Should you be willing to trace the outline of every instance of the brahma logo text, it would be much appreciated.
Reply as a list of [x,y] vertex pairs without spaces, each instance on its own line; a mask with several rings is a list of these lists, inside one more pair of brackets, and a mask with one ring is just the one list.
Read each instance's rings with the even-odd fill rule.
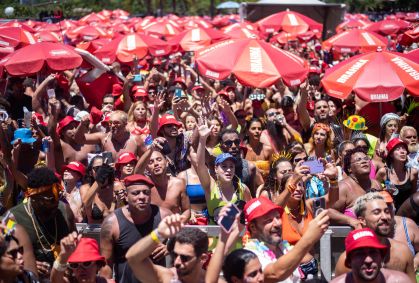
[[360,70],[362,66],[366,64],[369,60],[364,59],[360,59],[362,60],[359,60],[345,72],[342,76],[337,79],[337,82],[342,83],[342,84],[347,82],[355,73]]
[[356,240],[362,237],[374,237],[373,233],[369,231],[362,231],[357,233],[356,232],[353,236],[353,239]]
[[412,67],[406,62],[399,57],[396,57],[391,60],[393,62],[399,67],[412,77],[415,81],[419,80],[419,72]]
[[371,100],[376,100],[374,101],[381,100],[388,100],[388,94],[371,94],[370,96]]
[[250,68],[251,72],[257,73],[261,73],[263,72],[262,57],[262,52],[260,47],[249,47],[250,57]]
[[49,52],[51,56],[57,56],[64,55],[68,55],[68,51],[66,50],[52,50]]

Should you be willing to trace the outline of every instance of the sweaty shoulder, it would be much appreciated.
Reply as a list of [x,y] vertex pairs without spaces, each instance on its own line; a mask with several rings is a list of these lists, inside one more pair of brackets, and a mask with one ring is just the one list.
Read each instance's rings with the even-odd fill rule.
[[170,185],[172,185],[176,187],[177,189],[181,190],[185,190],[186,186],[186,184],[185,180],[177,177],[171,177],[170,180]]
[[105,217],[104,221],[102,222],[101,227],[100,236],[106,238],[117,238],[117,235],[119,228],[116,216],[114,212],[112,212],[112,213]]
[[408,275],[403,272],[398,271],[396,270],[392,270],[384,268],[382,268],[381,271],[385,277],[386,281],[387,282],[402,283],[407,282],[411,282],[411,281]]
[[346,282],[346,278],[347,274],[345,274],[347,273],[343,274],[335,278],[331,281],[329,282],[332,283],[342,283]]

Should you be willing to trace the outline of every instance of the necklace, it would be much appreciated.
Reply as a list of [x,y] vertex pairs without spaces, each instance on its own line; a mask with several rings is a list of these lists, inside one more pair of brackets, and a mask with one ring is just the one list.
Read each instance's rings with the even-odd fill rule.
[[[24,204],[24,206],[25,210],[30,218],[31,218],[32,224],[34,228],[37,238],[42,248],[45,252],[49,252],[53,251],[55,256],[56,250],[56,245],[58,233],[56,216],[55,218],[54,216],[55,234],[54,239],[54,243],[52,244],[49,242],[46,236],[40,227],[39,231],[35,221],[35,217],[33,214],[33,209],[30,203],[30,198],[26,204]],[[50,248],[46,248],[42,242],[42,238],[44,239],[47,244]]]

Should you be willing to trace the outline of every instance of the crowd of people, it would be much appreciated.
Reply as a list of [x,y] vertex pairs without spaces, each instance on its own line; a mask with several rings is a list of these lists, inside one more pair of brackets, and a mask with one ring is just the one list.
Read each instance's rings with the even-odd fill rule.
[[[321,272],[314,248],[330,225],[348,225],[354,230],[346,237],[344,251],[336,264],[334,282],[416,282],[416,271],[419,266],[419,198],[418,187],[419,149],[417,133],[418,117],[418,99],[407,92],[399,99],[381,105],[362,102],[355,94],[343,101],[326,95],[319,82],[329,66],[317,38],[305,44],[290,43],[283,48],[308,60],[311,66],[307,80],[298,86],[287,86],[280,80],[270,87],[262,89],[242,85],[233,75],[222,81],[206,79],[198,74],[188,52],[161,57],[148,56],[131,66],[117,63],[111,64],[109,73],[101,73],[93,87],[79,78],[95,74],[96,68],[91,66],[48,75],[37,81],[32,77],[8,77],[0,99],[0,230],[0,282],[75,282],[82,283],[107,282],[182,283],[215,282],[321,282]],[[100,241],[83,236],[83,231],[76,231],[76,223],[100,224]],[[199,229],[199,225],[221,225],[219,236],[214,238]],[[334,54],[338,61],[355,54]],[[98,97],[99,89],[106,88],[105,95]],[[227,218],[231,227],[222,226]]]

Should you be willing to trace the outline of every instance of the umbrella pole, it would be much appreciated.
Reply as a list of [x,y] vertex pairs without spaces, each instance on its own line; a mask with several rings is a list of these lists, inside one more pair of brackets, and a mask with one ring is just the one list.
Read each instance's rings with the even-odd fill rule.
[[6,96],[6,93],[9,80],[10,75],[7,75],[5,86],[3,94],[3,96]]
[[379,116],[382,117],[382,102],[379,102]]

